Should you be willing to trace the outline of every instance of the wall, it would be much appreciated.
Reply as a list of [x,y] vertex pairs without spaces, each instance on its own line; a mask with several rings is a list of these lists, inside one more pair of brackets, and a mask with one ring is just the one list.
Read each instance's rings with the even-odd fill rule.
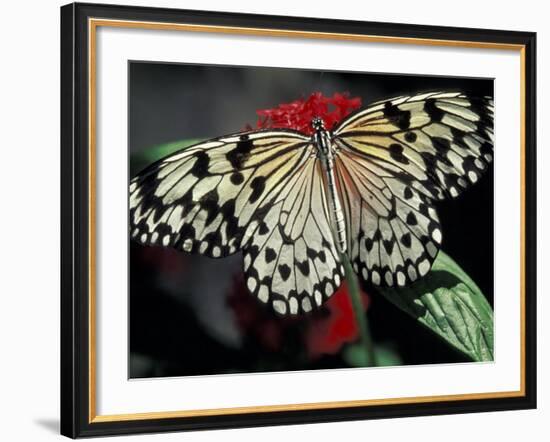
[[[58,438],[58,400],[59,248],[59,182],[59,98],[59,0],[11,2],[2,7],[2,67],[0,71],[0,100],[3,118],[0,134],[0,183],[2,207],[0,221],[2,264],[0,290],[3,307],[0,311],[1,360],[0,379],[0,403],[3,418],[0,430],[3,440],[52,440]],[[216,0],[159,1],[124,1],[132,4],[304,16],[539,31],[539,171],[543,171],[548,155],[544,148],[550,141],[542,122],[549,119],[544,104],[550,99],[544,80],[549,74],[547,53],[550,42],[543,2],[526,0],[511,7],[496,1],[463,0],[456,2],[395,0],[391,2],[360,2],[349,0],[334,2],[300,2],[281,0],[275,2],[235,0],[228,2]],[[528,411],[299,426],[151,436],[129,437],[123,440],[179,440],[183,437],[189,441],[240,440],[249,441],[261,439],[266,441],[303,438],[326,441],[344,437],[366,440],[406,438],[410,440],[443,441],[481,440],[485,438],[502,441],[515,440],[531,436],[532,441],[543,440],[541,432],[549,430],[548,378],[543,375],[548,368],[549,351],[544,342],[549,336],[549,325],[539,319],[539,410]],[[548,188],[550,181],[539,172],[539,315],[549,306],[542,277],[543,265],[550,246],[544,227],[544,218],[548,219],[548,206],[542,202],[542,189]]]

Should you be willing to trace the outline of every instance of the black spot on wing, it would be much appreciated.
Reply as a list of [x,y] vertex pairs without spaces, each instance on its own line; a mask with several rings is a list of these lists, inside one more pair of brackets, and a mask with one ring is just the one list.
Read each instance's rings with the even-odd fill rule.
[[288,280],[289,277],[291,273],[291,271],[290,267],[286,264],[283,264],[278,266],[278,269],[281,276],[284,281]]
[[463,131],[454,127],[451,127],[450,130],[451,130],[451,134],[453,138],[453,142],[455,145],[464,149],[468,149],[468,147],[464,141],[464,137],[466,136],[466,132]]
[[374,245],[374,243],[372,239],[370,238],[366,238],[365,243],[366,250],[369,252],[371,251]]
[[262,221],[259,226],[259,227],[258,231],[260,235],[264,235],[268,233],[269,231],[269,229],[266,223]]
[[301,272],[304,276],[309,276],[310,272],[310,270],[309,261],[305,261],[303,262],[296,262],[296,265]]
[[203,240],[207,242],[209,246],[207,250],[209,250],[214,246],[216,245],[220,247],[225,251],[226,247],[222,246],[223,242],[223,238],[218,230],[211,232],[205,236]]
[[229,199],[220,207],[220,211],[224,216],[225,219],[230,218],[234,216],[235,210],[235,200],[233,199]]
[[209,157],[207,153],[203,151],[199,151],[196,155],[195,161],[190,171],[191,174],[200,179],[206,177],[208,174],[209,161]]
[[426,166],[427,171],[432,175],[437,168],[437,158],[434,154],[427,152],[421,152],[420,155],[424,162]]
[[396,125],[399,129],[404,130],[408,129],[410,126],[411,112],[401,110],[396,106],[392,104],[389,101],[385,103],[383,111],[384,115],[392,124]]
[[409,233],[403,234],[400,240],[402,245],[406,247],[406,248],[410,248],[412,243],[411,240],[411,234]]
[[226,157],[233,167],[234,169],[238,170],[242,168],[245,162],[249,157],[253,147],[253,142],[245,135],[241,135],[239,143],[238,141],[234,149],[227,153]]
[[266,263],[269,263],[275,260],[277,256],[275,251],[273,248],[267,247],[265,251],[265,257]]
[[404,150],[402,145],[396,143],[392,143],[389,147],[390,156],[396,161],[402,164],[409,164],[408,160],[403,153],[403,149]]
[[201,208],[207,212],[207,216],[205,222],[205,226],[207,226],[217,217],[219,209],[218,200],[218,194],[215,189],[202,196],[200,203]]
[[235,215],[235,199],[230,199],[225,202],[220,208],[220,212],[222,213],[226,227],[226,233],[229,238],[234,238],[240,235],[242,232],[238,225],[238,221]]
[[238,172],[234,172],[230,177],[231,182],[235,185],[240,185],[244,181],[244,177],[242,173]]
[[317,256],[317,254],[315,250],[308,247],[306,251],[306,254],[308,258],[312,260],[316,258]]
[[414,213],[413,212],[409,212],[406,219],[407,224],[412,226],[417,225],[418,222],[416,217]]
[[252,203],[256,202],[260,197],[263,193],[265,189],[266,180],[264,176],[260,176],[256,177],[251,181],[250,186],[253,190],[249,198],[249,202]]
[[196,233],[194,227],[190,224],[184,224],[181,228],[179,232],[179,238],[175,245],[178,248],[182,248],[185,241],[190,239],[194,241],[196,237]]
[[451,148],[450,142],[448,139],[439,137],[432,137],[431,140],[432,144],[435,149],[440,155],[445,157]]
[[428,115],[432,121],[433,122],[440,122],[444,116],[444,112],[436,106],[436,100],[434,99],[427,99],[425,102],[424,106],[424,110]]

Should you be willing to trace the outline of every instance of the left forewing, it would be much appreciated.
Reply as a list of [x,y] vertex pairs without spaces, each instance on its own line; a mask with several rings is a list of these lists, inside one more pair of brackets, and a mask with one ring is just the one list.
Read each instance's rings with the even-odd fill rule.
[[258,210],[272,192],[276,192],[289,174],[308,159],[309,139],[299,134],[280,131],[271,131],[235,135],[207,141],[169,156],[150,166],[131,180],[129,200],[131,236],[142,244],[167,246],[216,258],[229,255],[242,248],[247,239],[245,234],[250,224],[258,221]]

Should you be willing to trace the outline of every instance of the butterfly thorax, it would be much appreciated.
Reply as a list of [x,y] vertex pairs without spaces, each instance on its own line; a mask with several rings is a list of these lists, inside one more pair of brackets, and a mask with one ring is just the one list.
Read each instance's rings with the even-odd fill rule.
[[312,138],[315,145],[318,151],[318,156],[323,160],[327,162],[333,162],[333,157],[331,136],[324,126],[323,120],[319,118],[314,118],[311,123],[312,126],[315,132]]
[[347,248],[346,230],[343,212],[339,194],[336,188],[336,180],[334,170],[334,155],[332,139],[330,132],[326,130],[323,120],[317,117],[312,120],[311,124],[315,132],[311,138],[318,152],[318,156],[321,160],[325,170],[328,190],[328,195],[329,205],[331,210],[332,228],[338,248],[340,253],[345,253]]

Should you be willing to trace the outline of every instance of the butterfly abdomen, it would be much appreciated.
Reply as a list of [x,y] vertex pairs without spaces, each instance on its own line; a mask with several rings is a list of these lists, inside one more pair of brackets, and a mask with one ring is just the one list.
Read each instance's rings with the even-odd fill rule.
[[313,140],[317,148],[319,156],[323,163],[326,174],[326,180],[328,191],[328,196],[332,219],[334,224],[333,229],[338,250],[341,255],[347,251],[347,244],[346,227],[344,215],[338,192],[336,188],[336,180],[334,170],[334,158],[332,142],[329,133],[317,119],[313,119],[312,124],[316,131]]
[[347,249],[347,244],[346,227],[343,210],[341,205],[340,198],[336,189],[335,176],[332,159],[330,162],[326,161],[325,168],[327,180],[328,194],[330,202],[330,206],[332,214],[332,218],[335,225],[333,227],[338,250],[341,254],[345,253]]

